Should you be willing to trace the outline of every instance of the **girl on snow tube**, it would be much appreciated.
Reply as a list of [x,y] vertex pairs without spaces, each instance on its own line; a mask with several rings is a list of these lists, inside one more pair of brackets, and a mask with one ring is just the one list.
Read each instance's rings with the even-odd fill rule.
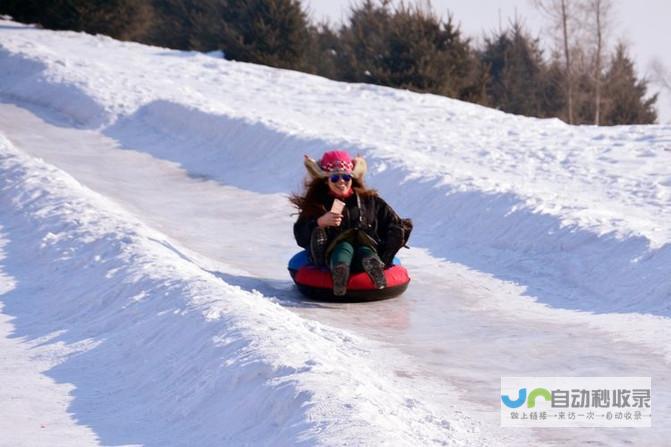
[[390,296],[403,292],[409,281],[406,270],[399,265],[393,265],[394,256],[407,241],[412,225],[409,219],[401,219],[396,213],[375,191],[365,187],[363,180],[366,170],[366,164],[363,158],[357,156],[353,161],[346,151],[335,150],[324,153],[318,163],[306,155],[304,160],[309,176],[305,183],[305,190],[302,195],[293,195],[290,200],[300,213],[294,227],[294,235],[298,244],[306,250],[310,263],[298,269],[292,276],[302,291],[314,296],[325,288],[323,277],[326,266],[330,272],[332,290],[327,291],[336,297],[361,297],[363,292],[368,295],[375,290],[381,296]]

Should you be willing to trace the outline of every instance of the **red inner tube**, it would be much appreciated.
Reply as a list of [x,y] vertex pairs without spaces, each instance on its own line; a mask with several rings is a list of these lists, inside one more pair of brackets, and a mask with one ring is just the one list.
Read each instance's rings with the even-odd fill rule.
[[[294,280],[298,284],[309,287],[328,289],[332,289],[333,286],[331,273],[328,269],[323,269],[310,265],[306,265],[297,270]],[[400,265],[394,265],[384,270],[388,288],[407,284],[410,280],[407,270]],[[352,273],[349,279],[347,289],[351,291],[360,290],[375,290],[373,282],[365,272]]]

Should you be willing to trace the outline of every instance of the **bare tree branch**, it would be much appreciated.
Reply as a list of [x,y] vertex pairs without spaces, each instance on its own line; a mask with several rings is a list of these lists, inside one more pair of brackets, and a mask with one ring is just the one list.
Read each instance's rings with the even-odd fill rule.
[[573,41],[574,37],[574,26],[576,19],[574,8],[576,0],[532,0],[532,2],[537,9],[549,18],[555,29],[559,30],[558,32],[561,50],[564,56],[564,67],[566,75],[567,117],[569,124],[574,124],[574,86],[575,82],[572,55],[574,45]]
[[657,85],[662,88],[670,92],[671,92],[671,70],[662,63],[659,59],[655,58],[650,65],[650,80]]
[[603,72],[603,61],[609,47],[610,34],[613,18],[614,4],[613,0],[582,0],[577,4],[582,13],[581,21],[583,25],[582,27],[585,31],[585,36],[589,46],[590,58],[590,67],[588,68],[594,84],[594,125],[601,125],[601,111],[602,101],[601,92]]

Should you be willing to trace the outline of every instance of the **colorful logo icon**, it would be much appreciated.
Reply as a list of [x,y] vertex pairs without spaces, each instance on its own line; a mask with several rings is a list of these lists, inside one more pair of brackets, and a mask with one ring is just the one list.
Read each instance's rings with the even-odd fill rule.
[[545,388],[535,388],[527,395],[527,389],[524,388],[519,389],[517,399],[513,400],[507,395],[502,395],[501,398],[502,402],[509,408],[519,408],[526,402],[528,408],[535,408],[537,398],[541,397],[550,402],[552,401],[552,396],[549,390]]

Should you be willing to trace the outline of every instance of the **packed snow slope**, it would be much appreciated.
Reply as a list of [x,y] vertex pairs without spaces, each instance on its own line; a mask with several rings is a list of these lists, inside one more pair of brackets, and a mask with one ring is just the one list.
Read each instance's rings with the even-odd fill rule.
[[[96,445],[132,445],[288,445],[385,444],[390,438],[402,445],[432,444],[445,445],[479,445],[486,437],[476,433],[477,424],[452,413],[448,421],[421,403],[390,372],[379,373],[369,358],[380,347],[298,316],[260,295],[229,285],[185,259],[164,236],[144,226],[108,200],[85,189],[67,174],[19,152],[0,136],[0,235],[12,235],[2,239],[0,283],[7,313],[18,316],[15,329],[35,349],[53,381],[78,384],[70,410],[76,414],[79,426],[56,421],[57,410],[44,415],[39,392],[21,387],[5,390],[1,445]],[[39,409],[32,412],[10,406],[14,400]],[[10,382],[5,371],[2,381],[12,388],[17,378]],[[95,436],[85,430],[86,426],[95,428]],[[39,428],[31,419],[41,418]]]
[[[366,85],[338,83],[299,73],[222,60],[213,56],[144,46],[80,33],[46,31],[0,20],[0,99],[26,108],[55,125],[101,134],[125,147],[177,164],[190,176],[245,190],[237,195],[269,206],[255,214],[260,221],[277,222],[278,202],[301,187],[303,154],[319,155],[325,148],[340,147],[365,155],[371,169],[366,178],[402,214],[416,221],[411,245],[425,250],[408,260],[424,270],[415,272],[417,291],[487,284],[490,299],[469,303],[492,336],[510,329],[488,321],[497,315],[528,321],[545,317],[577,334],[591,326],[646,348],[613,367],[653,361],[660,372],[662,415],[669,414],[667,365],[671,354],[671,224],[671,126],[572,127],[558,121],[518,117],[446,98]],[[0,332],[14,332],[20,344],[5,343],[2,350],[19,359],[36,353],[51,381],[46,384],[59,432],[42,433],[41,443],[56,444],[75,435],[82,445],[140,443],[146,445],[298,444],[489,445],[524,436],[520,431],[503,434],[478,422],[477,407],[464,407],[457,392],[441,383],[445,401],[431,400],[432,383],[408,380],[412,362],[392,354],[403,371],[381,368],[388,347],[290,312],[281,300],[231,284],[231,268],[248,267],[229,259],[215,267],[230,274],[216,275],[192,260],[204,258],[177,244],[126,207],[82,185],[69,174],[31,156],[5,137],[0,139],[0,295],[4,304]],[[221,229],[250,245],[238,248],[222,234],[232,254],[249,251],[290,254],[291,224],[286,225],[286,243],[254,236],[263,232],[252,221]],[[501,341],[500,352],[534,352],[534,346],[513,332]],[[441,278],[445,261],[462,266],[471,283]],[[0,397],[12,403],[35,398],[28,385]],[[31,411],[21,408],[5,426],[29,426]],[[599,355],[606,356],[610,344],[599,334]],[[586,353],[589,372],[606,375]],[[611,430],[606,446],[624,438]],[[1,441],[20,446],[22,440],[0,437]],[[287,259],[271,257],[266,263],[283,264]],[[108,181],[103,171],[88,175]],[[77,385],[69,396],[68,383]]]
[[[667,269],[671,256],[671,126],[570,127],[557,120],[540,120],[510,115],[446,98],[366,85],[338,83],[300,73],[226,61],[205,55],[119,42],[105,37],[40,31],[5,23],[2,38],[2,96],[61,111],[81,127],[101,129],[125,146],[140,147],[157,156],[178,162],[193,175],[202,175],[252,191],[286,193],[299,189],[303,171],[300,159],[305,152],[316,156],[326,147],[342,146],[367,156],[371,170],[368,180],[403,214],[414,217],[419,227],[413,243],[430,249],[432,253],[526,285],[532,295],[553,306],[602,312],[636,311],[668,316],[671,278]],[[158,135],[173,137],[172,146],[151,142]]]

